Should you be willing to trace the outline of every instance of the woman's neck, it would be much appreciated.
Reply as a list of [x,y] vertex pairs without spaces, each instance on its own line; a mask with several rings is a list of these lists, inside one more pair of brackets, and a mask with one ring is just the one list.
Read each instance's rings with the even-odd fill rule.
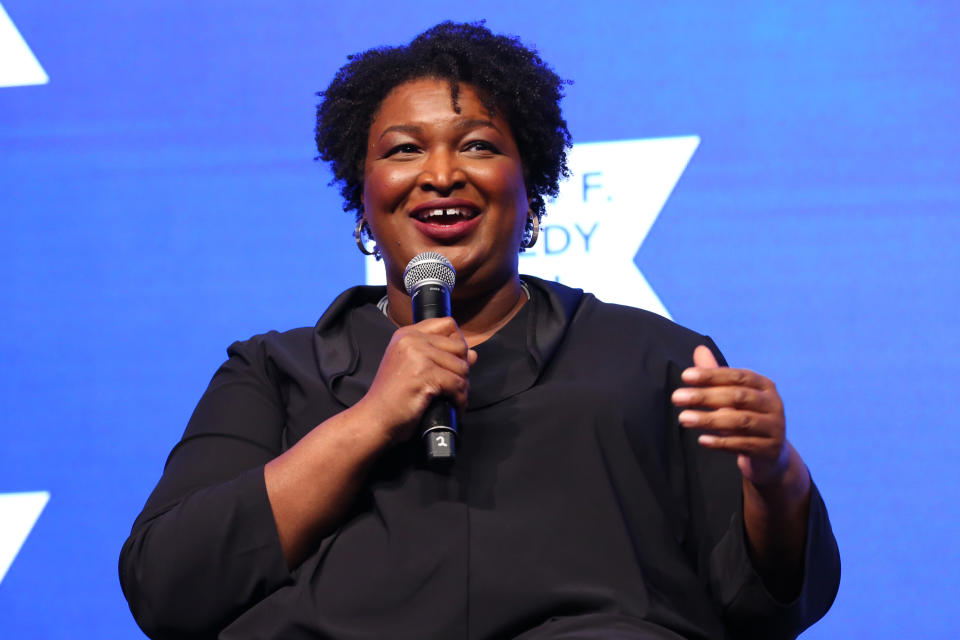
[[[503,286],[483,295],[473,295],[462,297],[455,297],[452,301],[452,314],[465,338],[468,346],[472,347],[487,340],[512,319],[528,298],[518,277],[514,277]],[[397,326],[404,326],[414,322],[409,295],[403,290],[388,284],[387,289],[388,304],[387,315]]]

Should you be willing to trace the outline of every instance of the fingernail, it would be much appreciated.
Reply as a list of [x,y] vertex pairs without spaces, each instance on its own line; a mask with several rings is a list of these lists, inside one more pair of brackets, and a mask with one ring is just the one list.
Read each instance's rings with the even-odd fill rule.
[[697,369],[693,368],[688,368],[682,372],[682,379],[688,382],[693,382],[697,381],[701,378],[701,374]]
[[700,417],[698,413],[693,411],[682,411],[678,417],[681,424],[688,425],[694,425],[698,423]]
[[715,444],[719,439],[715,436],[707,434],[703,434],[699,436],[698,441],[703,444]]
[[673,402],[682,402],[680,403],[691,401],[694,397],[694,392],[689,389],[678,389],[673,392],[672,397]]

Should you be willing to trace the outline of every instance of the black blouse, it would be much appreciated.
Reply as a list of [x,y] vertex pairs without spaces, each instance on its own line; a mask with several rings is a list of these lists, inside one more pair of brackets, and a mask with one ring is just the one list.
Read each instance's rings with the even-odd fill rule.
[[263,481],[263,466],[319,424],[359,400],[368,389],[395,327],[376,307],[383,287],[357,287],[342,293],[312,329],[272,332],[233,345],[196,409],[121,553],[121,585],[139,624],[153,638],[499,639],[622,638],[792,638],[822,616],[832,603],[839,583],[839,556],[823,502],[814,486],[809,517],[803,589],[795,602],[780,603],[767,593],[748,556],[743,528],[741,478],[733,456],[697,446],[696,433],[679,427],[670,397],[697,344],[707,344],[721,358],[711,340],[645,311],[601,302],[580,291],[525,276],[533,296],[498,334],[476,348],[479,358],[471,371],[468,409],[461,420],[458,458],[448,474],[426,468],[418,441],[397,447],[382,456],[343,523],[292,573],[286,567]]

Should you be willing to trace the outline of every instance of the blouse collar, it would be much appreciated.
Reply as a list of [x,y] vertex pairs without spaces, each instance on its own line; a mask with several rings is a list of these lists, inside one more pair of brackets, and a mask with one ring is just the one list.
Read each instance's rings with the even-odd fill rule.
[[[522,276],[530,288],[531,298],[509,322],[487,341],[477,346],[478,360],[471,371],[471,381],[468,409],[476,409],[496,403],[526,390],[534,385],[556,351],[583,296],[582,291],[530,276]],[[314,346],[320,375],[331,394],[347,407],[361,399],[370,387],[386,348],[396,327],[376,306],[386,290],[383,286],[358,286],[347,290],[338,296],[318,321],[314,331]]]

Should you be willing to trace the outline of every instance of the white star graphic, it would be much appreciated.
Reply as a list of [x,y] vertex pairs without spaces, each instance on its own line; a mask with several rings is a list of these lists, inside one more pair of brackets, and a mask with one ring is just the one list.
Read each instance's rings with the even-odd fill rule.
[[0,552],[0,582],[1,582],[39,517],[50,497],[49,492],[36,492],[14,493],[0,494]]
[[[548,204],[540,237],[535,247],[520,255],[520,272],[586,289],[605,301],[644,308],[669,318],[669,314],[641,272],[637,269],[633,259],[700,142],[698,135],[676,137],[579,144],[573,147],[567,157],[572,177],[562,184],[558,198]],[[383,265],[371,257],[366,260],[366,284],[385,284]]]
[[586,289],[605,301],[644,308],[669,318],[669,314],[641,272],[637,269],[633,259],[699,144],[697,135],[665,138],[580,144],[572,148],[568,163],[573,175],[562,187],[558,199],[548,205],[539,241],[533,249],[521,255],[520,266],[522,272]]
[[8,87],[46,84],[50,79],[0,3],[0,62],[0,87]]

